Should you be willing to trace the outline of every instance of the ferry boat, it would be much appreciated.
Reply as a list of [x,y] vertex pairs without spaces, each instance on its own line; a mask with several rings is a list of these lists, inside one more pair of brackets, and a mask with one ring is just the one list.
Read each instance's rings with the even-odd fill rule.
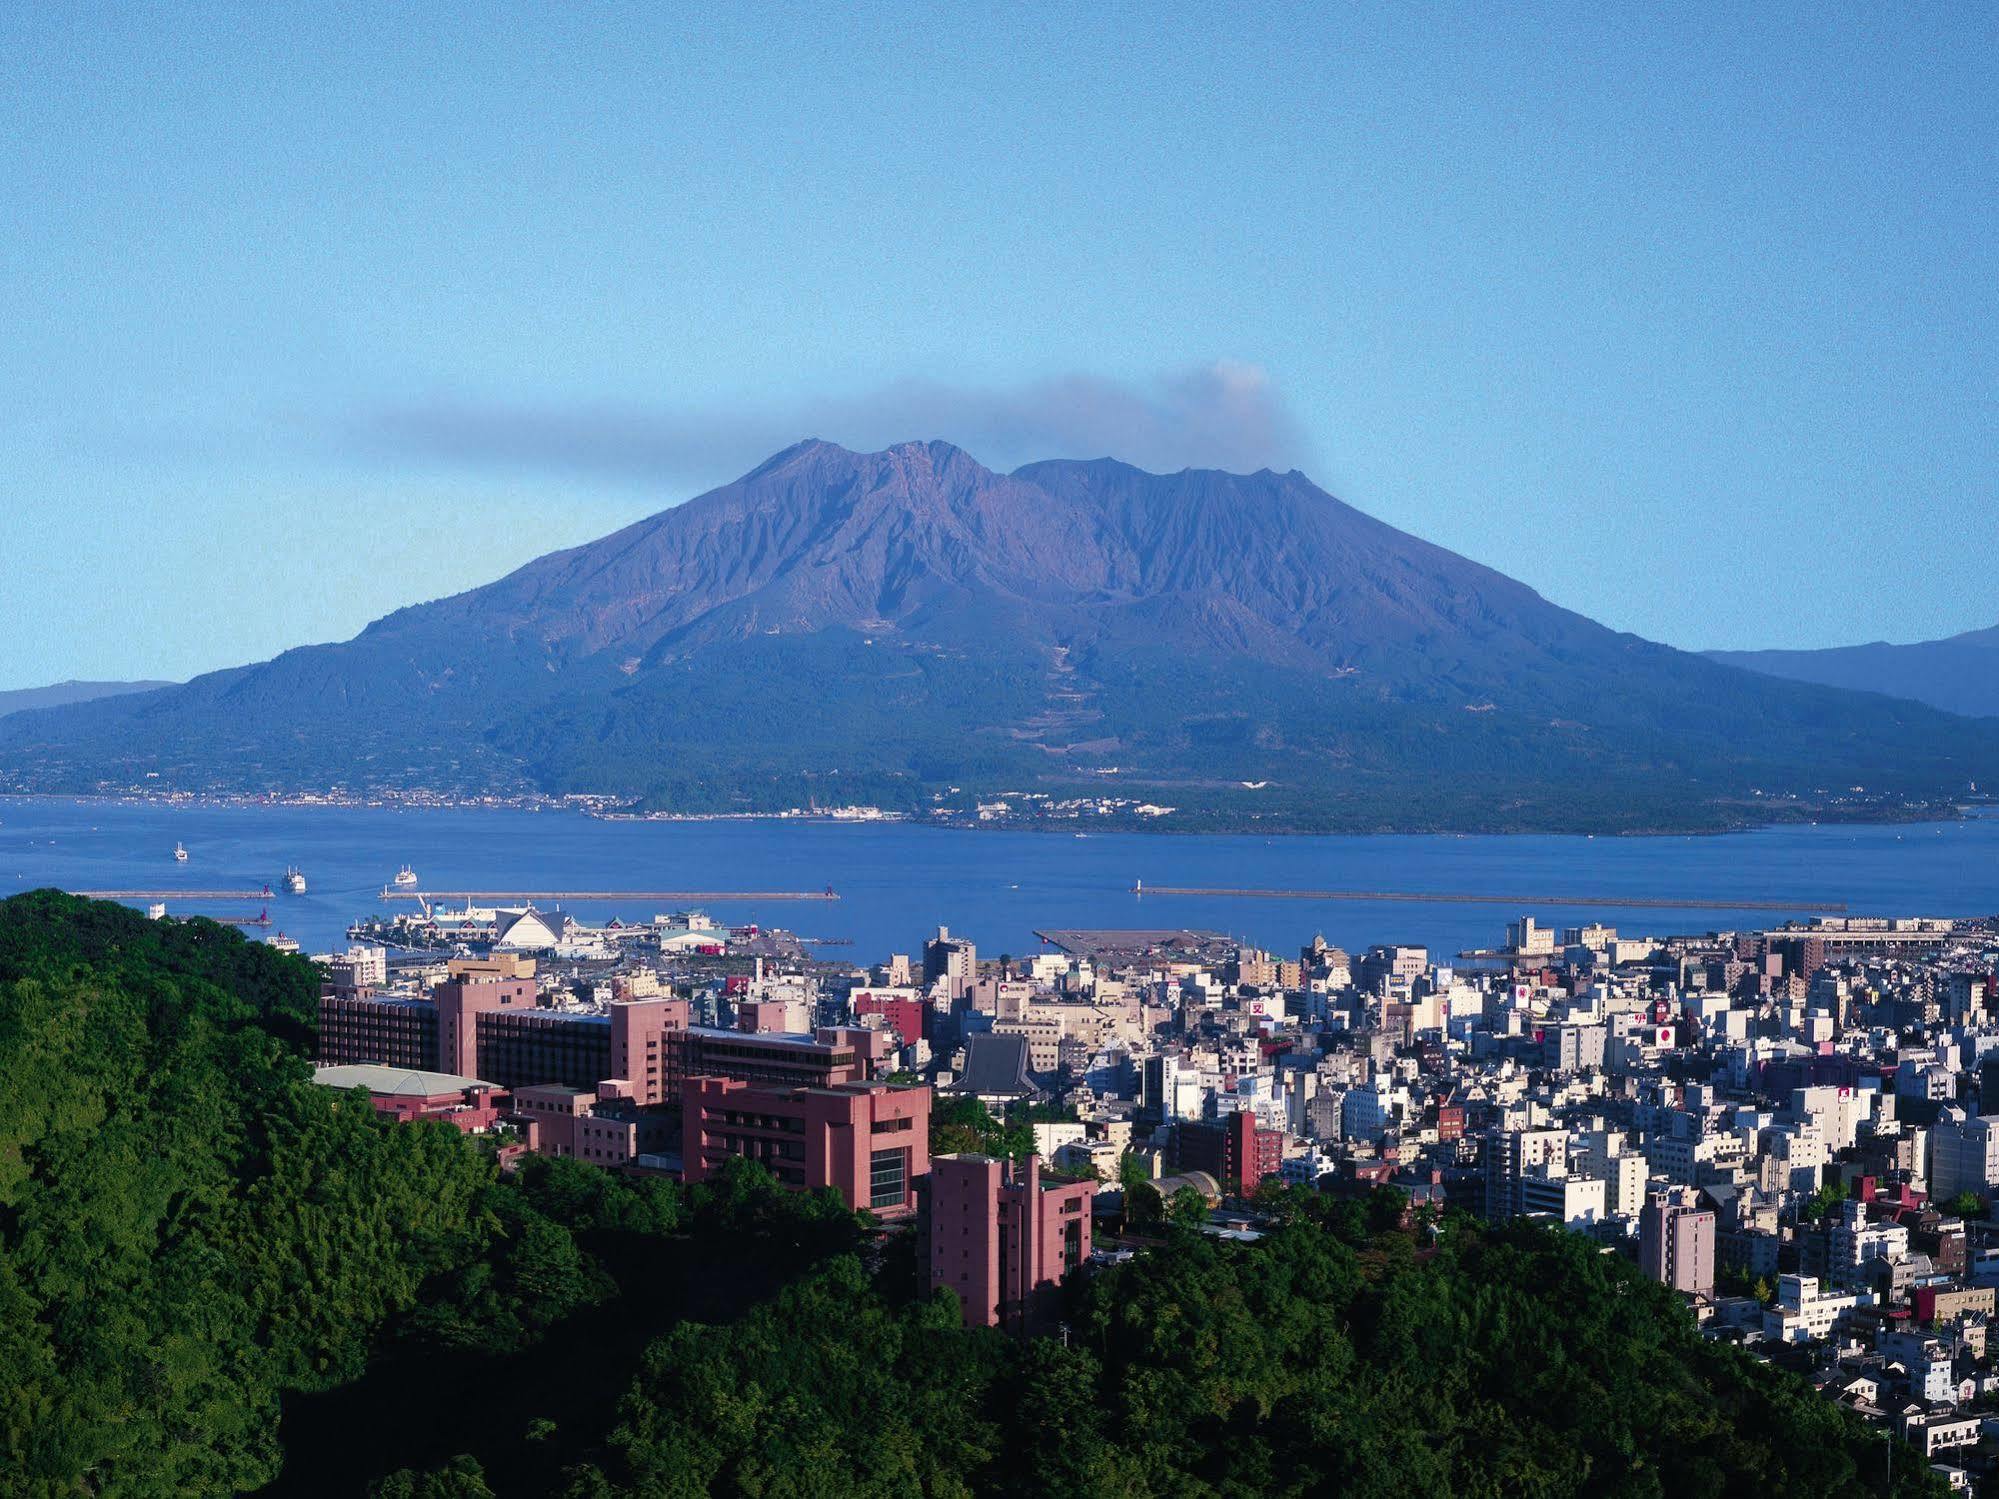
[[182,843],[177,842],[173,852],[173,856],[176,862],[185,863],[189,858],[188,852]]
[[307,882],[301,871],[295,867],[288,867],[283,875],[282,884],[284,891],[291,895],[304,895],[307,890]]
[[394,877],[393,883],[396,887],[404,889],[414,889],[419,883],[418,877],[410,865],[404,864]]
[[301,949],[297,940],[289,937],[280,930],[268,939],[268,944],[276,950],[287,953],[298,953]]

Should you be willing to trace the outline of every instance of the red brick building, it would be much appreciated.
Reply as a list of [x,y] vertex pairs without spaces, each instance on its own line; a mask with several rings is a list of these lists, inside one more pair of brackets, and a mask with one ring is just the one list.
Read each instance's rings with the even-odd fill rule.
[[913,995],[859,991],[853,995],[852,1008],[855,1019],[871,1016],[881,1016],[897,1034],[904,1046],[928,1038],[930,1009],[925,1000]]

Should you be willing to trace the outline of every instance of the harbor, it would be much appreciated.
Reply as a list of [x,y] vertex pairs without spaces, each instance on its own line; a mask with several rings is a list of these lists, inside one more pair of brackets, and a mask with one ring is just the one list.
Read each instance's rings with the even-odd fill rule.
[[[558,906],[589,927],[644,922],[663,912],[705,907],[719,923],[781,925],[881,952],[949,916],[989,952],[1039,951],[1038,931],[1157,929],[1213,932],[1266,945],[1294,940],[1300,926],[1343,944],[1390,939],[1453,953],[1491,945],[1495,914],[1573,927],[1616,911],[1619,927],[1650,932],[1769,925],[1793,917],[1911,911],[1949,917],[1999,911],[1999,816],[1905,826],[1786,827],[1715,838],[1586,839],[1549,836],[1168,837],[1100,832],[1083,841],[1030,831],[937,829],[902,824],[610,821],[570,812],[457,808],[178,806],[50,798],[0,800],[0,890],[59,888],[144,906],[164,901],[172,915],[255,916],[262,905],[309,951],[339,951],[360,916],[421,918],[423,907]],[[292,867],[310,882],[306,894],[284,894],[278,877]],[[414,889],[393,883],[404,867],[421,876]],[[170,858],[178,841],[191,861]]]

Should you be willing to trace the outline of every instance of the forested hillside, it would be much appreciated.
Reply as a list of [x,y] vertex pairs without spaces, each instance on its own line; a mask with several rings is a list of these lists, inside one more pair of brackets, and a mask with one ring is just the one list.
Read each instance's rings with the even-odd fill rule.
[[214,1493],[254,1487],[275,1473],[280,1394],[339,1383],[360,1375],[383,1319],[414,1306],[427,1276],[477,1247],[476,1205],[490,1172],[446,1131],[381,1129],[367,1103],[314,1087],[303,1051],[318,992],[312,969],[214,924],[150,923],[122,908],[38,893],[0,905],[0,1469],[21,1492]]
[[[1459,1218],[1402,1231],[1390,1198],[1365,1206],[1273,1192],[1280,1224],[1257,1244],[1221,1243],[1175,1226],[1160,1247],[1071,1288],[1068,1337],[1023,1344],[963,1328],[949,1294],[921,1294],[914,1236],[879,1237],[829,1196],[788,1196],[750,1165],[694,1191],[551,1161],[502,1180],[480,1145],[441,1125],[396,1126],[308,1080],[314,970],[213,924],[162,922],[44,892],[0,904],[0,1492],[27,1494],[367,1493],[394,1495],[835,1494],[1852,1495],[1885,1492],[1886,1444],[1792,1378],[1701,1340],[1669,1296],[1584,1240],[1532,1228],[1492,1233]],[[1895,1493],[1932,1493],[1928,1470],[1905,1448],[1895,1455]]]

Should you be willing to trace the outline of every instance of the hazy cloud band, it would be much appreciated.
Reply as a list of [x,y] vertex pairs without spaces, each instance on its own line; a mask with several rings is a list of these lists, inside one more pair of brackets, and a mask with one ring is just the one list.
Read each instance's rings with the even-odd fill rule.
[[1301,431],[1273,381],[1256,365],[1220,361],[1138,383],[1074,374],[1004,388],[899,381],[860,397],[815,401],[762,411],[656,410],[602,406],[504,406],[438,401],[382,408],[354,422],[350,437],[375,453],[489,467],[666,481],[711,480],[746,470],[774,451],[811,435],[870,450],[905,440],[943,438],[999,470],[1042,458],[1111,456],[1157,472],[1193,467],[1288,469],[1302,461]]

